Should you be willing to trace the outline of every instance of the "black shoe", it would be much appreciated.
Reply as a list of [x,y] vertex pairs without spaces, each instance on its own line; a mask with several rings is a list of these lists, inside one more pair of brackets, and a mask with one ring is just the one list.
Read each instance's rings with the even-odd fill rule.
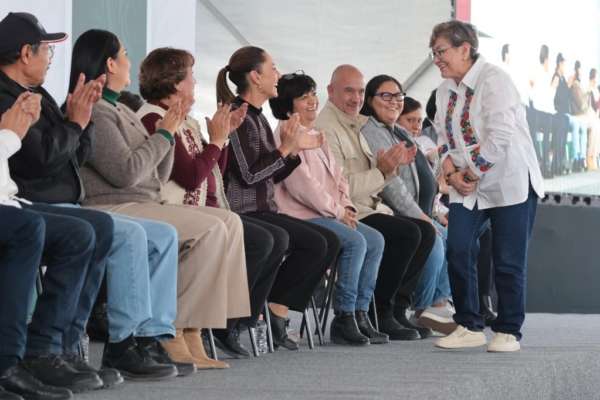
[[336,344],[358,346],[368,346],[370,343],[369,338],[362,334],[359,329],[353,312],[343,312],[335,309],[334,314],[335,315],[330,324],[330,340]]
[[0,400],[24,400],[23,397],[3,390],[1,386],[0,388]]
[[213,333],[215,342],[215,346],[230,356],[235,359],[242,359],[251,357],[251,352],[240,343],[238,326],[236,325],[232,330],[222,329],[213,329]]
[[378,319],[379,323],[379,332],[387,334],[389,336],[389,340],[413,340],[420,339],[420,334],[416,330],[403,327],[399,322],[395,320],[390,309],[390,311],[384,314],[380,315]]
[[155,340],[150,344],[143,347],[148,353],[151,358],[157,363],[163,365],[174,365],[177,370],[177,376],[182,376],[191,374],[197,371],[196,367],[194,363],[181,362],[175,361],[171,358],[165,349],[161,346],[159,342]]
[[87,322],[86,331],[91,341],[107,342],[109,337],[108,328],[108,320],[107,303],[102,303],[95,306],[92,311]]
[[495,322],[496,318],[496,314],[493,312],[491,298],[490,296],[480,296],[480,314],[484,316],[485,320],[485,326],[491,326]]
[[63,355],[62,357],[66,364],[75,370],[79,372],[95,372],[100,378],[103,382],[103,386],[100,388],[104,388],[116,385],[122,383],[124,380],[120,373],[116,370],[107,368],[105,369],[95,369],[85,362],[83,358],[76,356]]
[[372,325],[367,312],[365,311],[355,311],[355,317],[360,333],[368,338],[371,344],[378,344],[389,343],[389,336],[386,334],[377,331]]
[[406,328],[412,329],[417,331],[422,339],[428,338],[433,336],[433,330],[428,327],[420,327],[416,326],[409,321],[406,316],[406,309],[400,308],[395,308],[393,315],[394,319],[401,325]]
[[154,380],[165,379],[177,376],[177,368],[173,365],[160,364],[153,360],[149,353],[140,345],[136,344],[129,346],[125,352],[121,353],[115,353],[111,351],[110,346],[106,348],[102,360],[102,366],[104,367],[116,369],[126,378],[137,380]]
[[[0,377],[0,389],[6,390],[3,392],[0,391],[0,395],[7,393],[13,394],[18,398],[34,399],[47,400],[67,400],[73,398],[72,392],[68,389],[45,385],[33,376],[23,362],[22,362],[5,371]],[[3,397],[6,399],[10,399],[10,397]]]
[[47,385],[55,386],[69,389],[74,393],[100,388],[104,385],[97,373],[89,371],[84,372],[80,372],[74,369],[70,366],[58,355],[48,355],[32,358],[28,358],[24,360],[25,365],[31,374],[38,380]]
[[290,350],[298,350],[300,345],[287,337],[286,323],[285,318],[280,317],[274,314],[268,306],[269,310],[268,310],[270,318],[273,340],[273,344],[276,346],[280,346]]

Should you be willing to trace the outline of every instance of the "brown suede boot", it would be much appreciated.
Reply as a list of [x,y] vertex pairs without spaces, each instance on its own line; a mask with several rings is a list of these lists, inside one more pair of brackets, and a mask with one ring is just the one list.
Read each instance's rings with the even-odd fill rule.
[[595,157],[590,157],[588,156],[586,161],[587,161],[588,170],[591,171],[597,171],[598,169],[596,166],[595,161]]
[[213,369],[225,369],[229,368],[229,365],[223,362],[215,360],[211,358],[206,354],[202,341],[200,329],[194,328],[185,328],[183,333],[185,342],[191,354],[196,360],[196,367],[200,369],[199,365],[203,363],[212,365]]
[[194,363],[197,370],[205,369],[214,369],[215,367],[213,364],[198,360],[191,354],[184,338],[184,329],[176,329],[176,336],[173,340],[160,342],[161,344],[168,353],[171,358],[175,361],[181,362]]

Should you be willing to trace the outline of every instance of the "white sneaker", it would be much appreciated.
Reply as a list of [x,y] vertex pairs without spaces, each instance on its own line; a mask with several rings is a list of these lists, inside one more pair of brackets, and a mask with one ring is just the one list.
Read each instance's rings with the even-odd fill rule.
[[[416,318],[414,313],[412,313],[409,318],[409,322],[414,325],[418,327],[426,327],[420,323],[418,318],[417,317]],[[441,332],[439,332],[435,330],[433,330],[433,336],[436,337],[443,337],[447,336],[447,335]]]
[[487,349],[488,352],[515,352],[520,350],[520,344],[514,335],[502,333],[495,333],[493,338]]
[[455,331],[446,337],[437,339],[435,342],[435,346],[443,348],[447,348],[451,349],[454,348],[477,347],[487,345],[487,340],[483,332],[473,332],[462,326],[459,324]]
[[448,303],[443,307],[429,307],[424,310],[419,319],[419,322],[424,326],[428,327],[445,335],[450,335],[456,330],[458,326],[453,319],[455,312],[454,308]]

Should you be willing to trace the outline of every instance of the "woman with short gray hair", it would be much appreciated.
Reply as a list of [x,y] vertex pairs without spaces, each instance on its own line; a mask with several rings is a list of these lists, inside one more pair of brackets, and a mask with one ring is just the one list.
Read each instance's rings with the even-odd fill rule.
[[479,347],[487,344],[484,329],[484,318],[479,312],[477,272],[477,255],[479,251],[479,239],[490,220],[492,224],[493,259],[495,266],[495,283],[498,294],[498,316],[491,329],[496,333],[487,351],[510,352],[520,350],[521,328],[525,315],[525,283],[527,251],[536,214],[537,198],[544,195],[541,174],[518,90],[509,75],[502,69],[489,63],[478,52],[477,29],[473,25],[456,20],[435,25],[430,39],[431,57],[445,79],[437,90],[436,98],[437,110],[435,125],[438,132],[438,152],[446,181],[450,186],[450,222],[447,243],[447,257],[450,282],[456,313],[453,320],[459,325],[450,336],[436,340],[436,346],[446,348]]

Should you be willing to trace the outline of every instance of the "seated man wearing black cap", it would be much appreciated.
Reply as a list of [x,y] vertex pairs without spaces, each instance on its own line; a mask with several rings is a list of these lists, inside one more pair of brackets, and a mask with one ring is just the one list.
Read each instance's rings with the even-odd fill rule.
[[[20,148],[9,160],[10,169],[20,178],[17,182],[20,197],[38,202],[40,197],[64,195],[83,196],[82,190],[66,183],[78,172],[78,163],[83,163],[92,151],[94,138],[88,123],[92,105],[101,96],[101,82],[91,82],[72,95],[68,110],[69,120],[65,120],[52,97],[41,87],[53,54],[53,47],[50,43],[63,41],[68,36],[64,33],[48,34],[33,15],[25,13],[11,13],[0,22],[0,113],[4,113],[14,105],[24,92],[36,93],[24,101],[32,114],[40,116],[36,123],[30,126]],[[29,375],[45,384],[67,388],[74,392],[98,388],[122,382],[120,374],[114,370],[96,370],[77,359],[77,346],[102,280],[113,239],[114,224],[109,215],[91,210],[60,208],[41,203],[22,202],[22,209],[27,210],[60,214],[76,221],[55,233],[53,239],[59,246],[68,247],[80,242],[80,238],[69,237],[73,225],[86,225],[90,231],[92,240],[89,256],[83,260],[78,257],[51,257],[46,261],[47,271],[43,281],[43,290],[28,329],[24,361],[15,368],[9,368],[0,375],[0,387],[26,387],[30,391],[25,397],[38,399],[57,398],[37,390]],[[14,343],[6,343],[3,335],[0,344],[1,355],[13,349]],[[23,154],[36,155],[24,159]],[[80,253],[86,253],[82,247]]]

